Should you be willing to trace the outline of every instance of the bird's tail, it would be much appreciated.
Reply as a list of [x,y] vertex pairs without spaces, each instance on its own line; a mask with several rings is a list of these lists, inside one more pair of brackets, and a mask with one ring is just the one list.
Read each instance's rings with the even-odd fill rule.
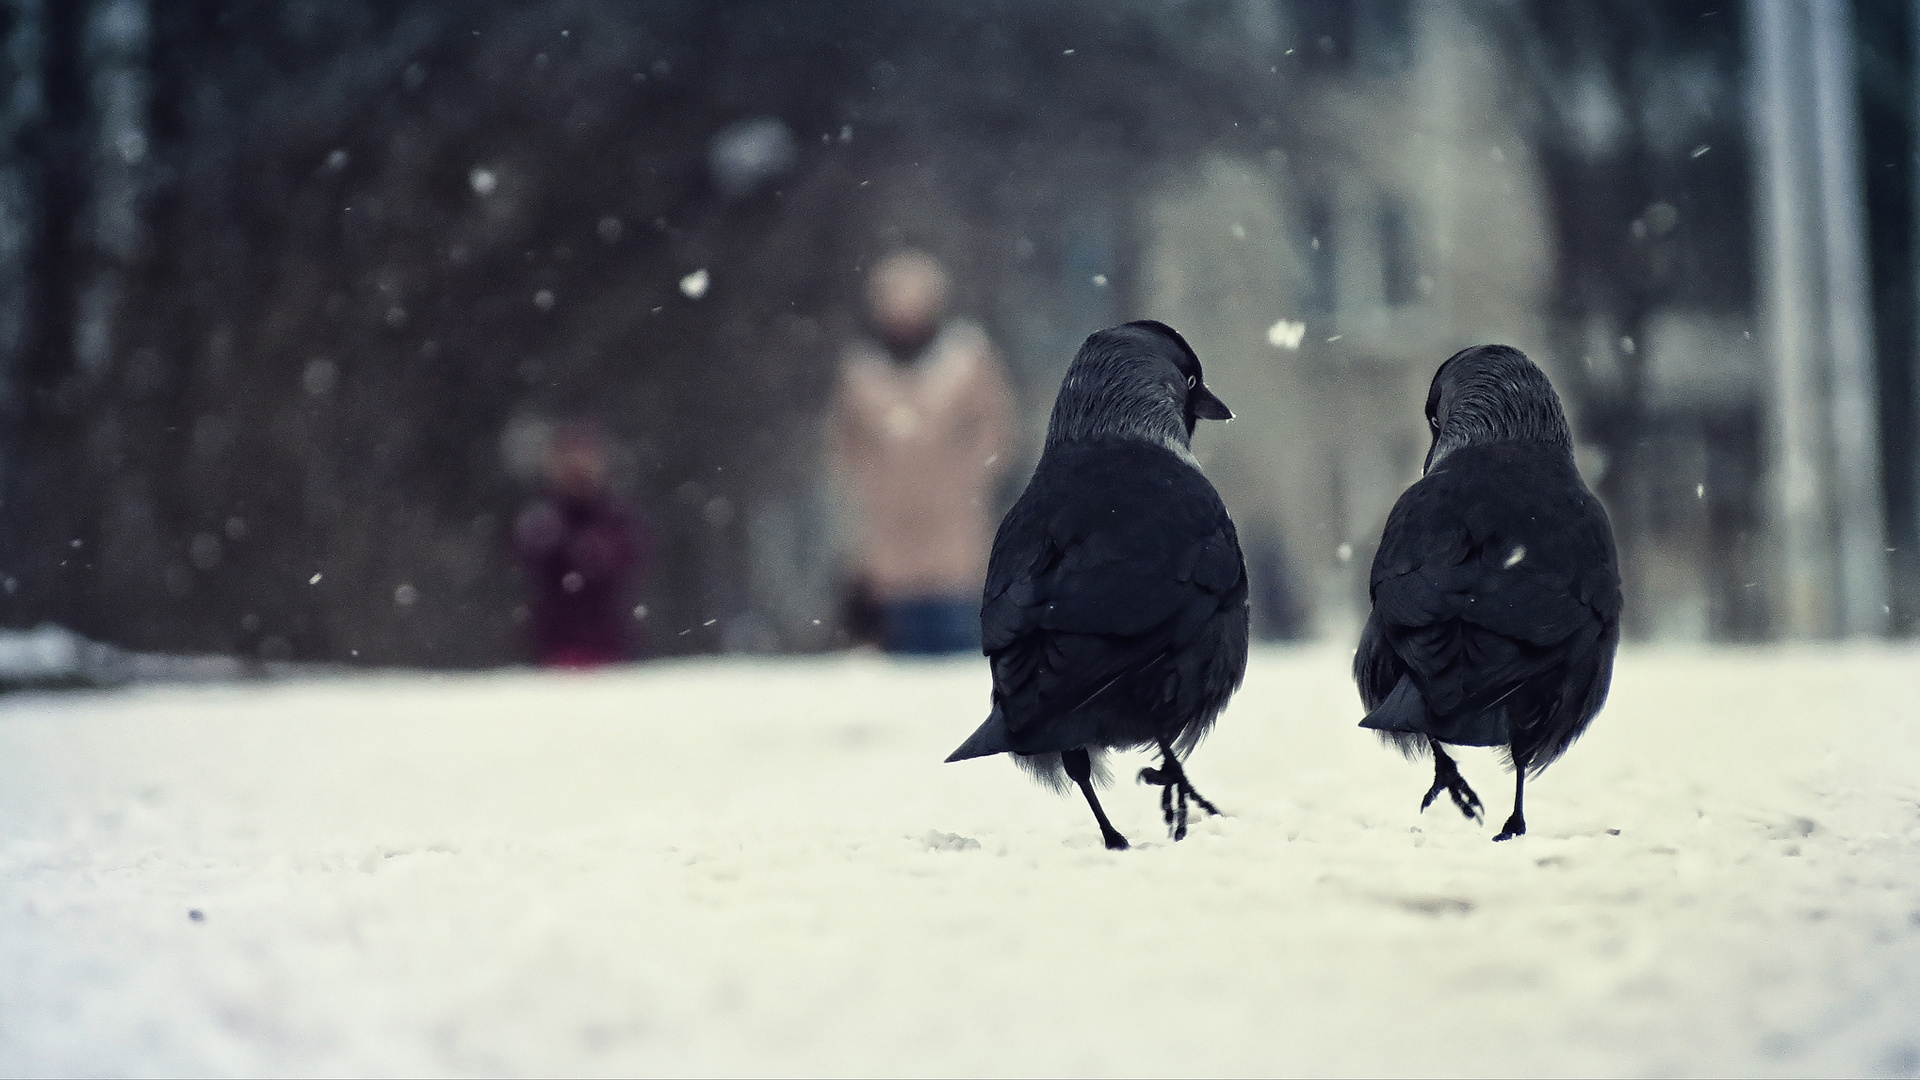
[[1382,740],[1394,746],[1410,759],[1424,755],[1429,747],[1428,733],[1431,722],[1424,700],[1410,678],[1403,674],[1390,694],[1362,720],[1360,726],[1375,730]]
[[1509,741],[1508,714],[1504,704],[1512,689],[1486,706],[1457,712],[1453,715],[1437,718],[1431,713],[1421,693],[1408,675],[1402,675],[1390,694],[1361,721],[1360,727],[1373,729],[1411,756],[1425,751],[1427,738],[1454,745],[1477,746],[1503,746]]
[[1386,733],[1401,732],[1424,734],[1430,733],[1432,722],[1424,699],[1409,675],[1402,675],[1389,695],[1361,721],[1360,726]]
[[948,763],[1010,751],[1007,726],[1001,710],[996,704],[986,721],[958,748],[946,759]]

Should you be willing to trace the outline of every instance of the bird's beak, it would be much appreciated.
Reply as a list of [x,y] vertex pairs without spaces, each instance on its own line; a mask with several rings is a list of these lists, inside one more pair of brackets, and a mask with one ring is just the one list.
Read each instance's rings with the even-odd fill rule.
[[1226,421],[1233,419],[1233,414],[1226,404],[1216,397],[1206,386],[1202,385],[1195,388],[1190,397],[1190,404],[1194,415],[1197,419]]

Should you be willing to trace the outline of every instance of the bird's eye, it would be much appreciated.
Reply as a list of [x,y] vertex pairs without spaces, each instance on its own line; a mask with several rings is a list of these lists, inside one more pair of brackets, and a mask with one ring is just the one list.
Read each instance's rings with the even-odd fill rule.
[[1195,376],[1189,375],[1186,380],[1186,384],[1189,389],[1194,388],[1197,384],[1197,379]]

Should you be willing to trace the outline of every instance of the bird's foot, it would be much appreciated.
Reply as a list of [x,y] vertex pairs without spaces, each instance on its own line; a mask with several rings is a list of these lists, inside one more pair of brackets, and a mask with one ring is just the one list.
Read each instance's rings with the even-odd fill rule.
[[1506,841],[1525,834],[1526,828],[1524,819],[1519,813],[1515,813],[1506,822],[1503,827],[1503,831],[1493,838],[1495,842]]
[[1423,813],[1443,790],[1447,792],[1456,806],[1464,816],[1477,822],[1483,818],[1483,808],[1480,800],[1450,759],[1440,758],[1436,762],[1436,773],[1434,782],[1422,800],[1420,808]]
[[1210,815],[1217,816],[1221,814],[1217,807],[1197,792],[1186,778],[1176,760],[1170,759],[1159,768],[1144,768],[1138,776],[1141,782],[1160,786],[1163,817],[1175,842],[1185,838],[1188,830],[1188,803],[1193,803]]

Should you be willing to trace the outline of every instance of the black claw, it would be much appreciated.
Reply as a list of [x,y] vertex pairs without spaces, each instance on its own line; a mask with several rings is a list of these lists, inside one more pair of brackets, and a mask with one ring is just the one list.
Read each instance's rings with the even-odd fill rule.
[[1464,815],[1475,821],[1481,820],[1483,816],[1483,807],[1476,794],[1462,782],[1459,787],[1450,789],[1450,794],[1456,806]]
[[1493,838],[1496,842],[1509,840],[1525,834],[1526,830],[1525,820],[1517,815],[1509,818],[1503,827],[1503,831]]
[[1208,800],[1201,796],[1190,785],[1186,787],[1186,794],[1210,816],[1222,816],[1222,812]]
[[1477,796],[1463,780],[1456,777],[1450,782],[1436,781],[1422,799],[1419,809],[1423,812],[1430,807],[1442,791],[1446,791],[1455,805],[1465,817],[1475,821],[1481,820],[1483,816],[1483,807]]
[[1140,782],[1161,786],[1161,807],[1164,821],[1173,840],[1177,842],[1187,836],[1189,820],[1189,803],[1195,804],[1211,816],[1222,815],[1217,807],[1198,793],[1187,779],[1171,747],[1163,743],[1161,748],[1163,757],[1161,766],[1142,769],[1139,775]]
[[1435,780],[1423,798],[1419,809],[1423,812],[1430,807],[1442,791],[1446,791],[1454,804],[1464,816],[1477,822],[1483,818],[1483,807],[1477,795],[1467,783],[1449,758],[1437,754]]

